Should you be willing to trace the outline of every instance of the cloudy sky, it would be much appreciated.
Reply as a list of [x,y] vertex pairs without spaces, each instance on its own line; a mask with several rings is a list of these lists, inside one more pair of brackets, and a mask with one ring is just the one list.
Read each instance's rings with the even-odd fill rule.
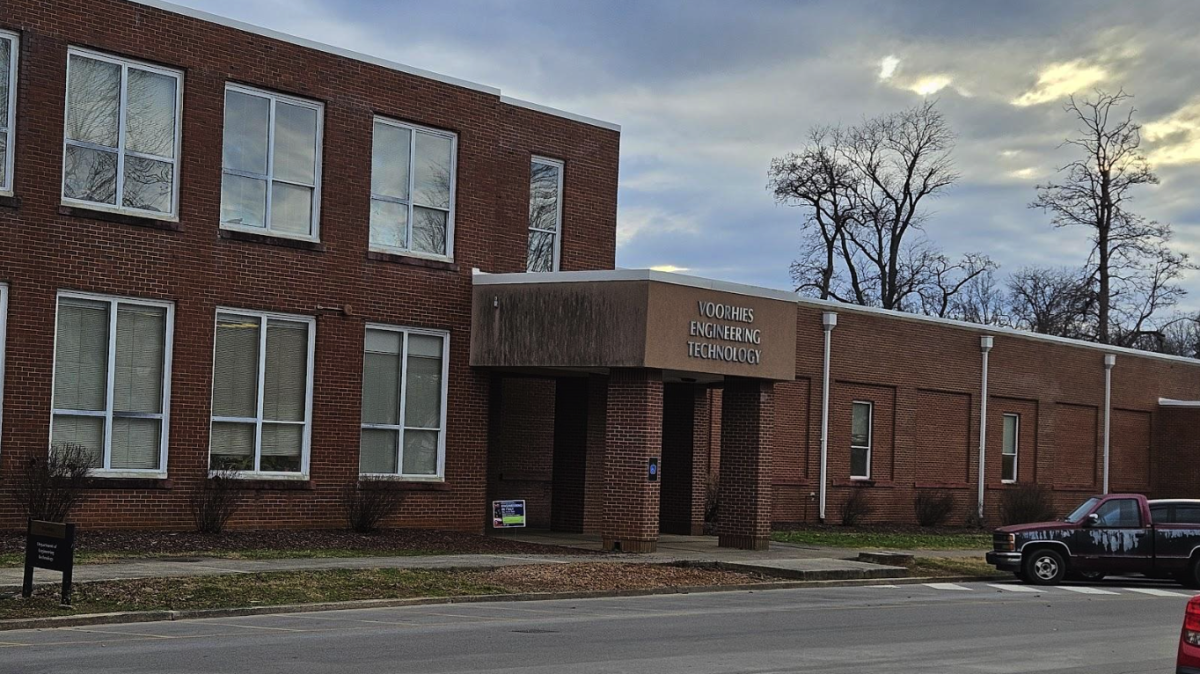
[[[1027,264],[1080,264],[1086,255],[1085,231],[1052,229],[1045,214],[1027,209],[1037,182],[1050,177],[1071,155],[1060,144],[1074,126],[1061,107],[1066,96],[1099,87],[1133,93],[1147,149],[1163,182],[1138,193],[1137,211],[1175,225],[1177,247],[1200,259],[1200,42],[1200,2],[1025,2],[717,1],[438,0],[177,0],[193,7],[503,89],[504,93],[623,125],[617,261],[620,267],[662,267],[778,288],[790,288],[788,268],[798,246],[799,213],[775,203],[765,187],[770,158],[798,148],[810,126],[858,120],[935,97],[959,137],[954,157],[962,180],[934,203],[926,234],[950,253],[984,251],[1009,271]],[[1187,279],[1190,306],[1200,306],[1200,275]]]

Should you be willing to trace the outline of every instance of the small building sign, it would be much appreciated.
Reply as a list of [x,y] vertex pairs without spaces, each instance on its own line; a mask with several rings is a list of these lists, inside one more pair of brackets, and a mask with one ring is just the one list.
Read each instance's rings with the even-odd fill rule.
[[70,604],[72,576],[74,555],[75,525],[29,519],[27,527],[27,538],[22,596],[28,598],[32,595],[34,569],[38,568],[56,571],[63,573],[62,586],[62,602],[64,606]]
[[659,479],[659,457],[650,457],[648,465],[648,481],[653,482],[657,482]]
[[493,502],[493,528],[518,528],[526,526],[525,505],[525,500],[502,500]]

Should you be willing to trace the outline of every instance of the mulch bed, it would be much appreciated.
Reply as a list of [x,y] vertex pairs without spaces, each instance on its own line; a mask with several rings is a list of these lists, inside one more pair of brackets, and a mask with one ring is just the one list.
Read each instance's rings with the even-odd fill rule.
[[830,523],[775,523],[772,527],[774,531],[809,531],[843,533],[857,533],[911,535],[958,535],[971,534],[975,535],[990,533],[991,529],[981,529],[958,526],[947,526],[923,527],[913,524],[895,524],[887,523],[846,526]]
[[766,580],[761,575],[699,567],[646,564],[590,563],[573,563],[564,565],[514,566],[485,571],[463,571],[460,575],[476,582],[500,586],[511,592],[562,592],[652,589],[666,587],[692,587],[760,583]]
[[[459,532],[415,529],[398,529],[366,534],[335,530],[288,530],[228,531],[221,534],[202,534],[194,532],[175,532],[82,531],[78,533],[77,550],[93,553],[126,554],[133,556],[165,556],[211,552],[234,552],[244,550],[354,550],[377,551],[417,551],[445,554],[534,554],[579,555],[599,554],[578,549],[529,543],[503,538]],[[0,534],[0,553],[22,553],[24,549],[24,534],[8,532]]]

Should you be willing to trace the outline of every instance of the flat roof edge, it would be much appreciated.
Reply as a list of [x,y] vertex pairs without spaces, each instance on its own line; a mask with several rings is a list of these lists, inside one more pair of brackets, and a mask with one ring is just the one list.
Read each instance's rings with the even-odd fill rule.
[[498,97],[504,103],[533,110],[554,116],[619,132],[621,128],[616,124],[503,95],[499,88],[489,86],[388,60],[352,50],[334,46],[193,8],[160,0],[129,0],[136,4],[224,26],[245,32],[350,59]]
[[724,281],[646,269],[617,269],[613,270],[594,270],[586,271],[488,274],[474,269],[473,280],[474,285],[495,285],[618,281],[653,281],[696,288],[788,302],[794,302],[796,296],[790,292]]
[[500,99],[502,103],[535,111],[610,130],[620,132],[622,127],[617,124],[578,114],[504,95],[500,95]]
[[1014,328],[974,323],[959,320],[873,307],[869,307],[807,297],[794,294],[793,298],[799,304],[822,308],[836,313],[840,312],[866,314],[917,322],[942,325],[948,327],[970,330],[984,334],[1051,343],[1078,348],[1083,348],[1105,353],[1118,354],[1176,362],[1193,366],[1200,366],[1200,359],[1140,350],[1027,331]]
[[1187,408],[1200,408],[1200,400],[1180,400],[1165,398],[1159,398],[1158,401],[1159,406],[1164,407]]

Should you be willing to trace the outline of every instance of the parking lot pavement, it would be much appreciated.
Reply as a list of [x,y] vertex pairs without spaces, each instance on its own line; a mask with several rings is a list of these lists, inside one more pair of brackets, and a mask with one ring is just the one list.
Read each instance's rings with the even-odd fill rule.
[[1193,593],[1171,585],[1126,583],[1037,588],[1008,583],[933,583],[925,584],[533,602],[421,606],[0,633],[0,671],[5,674],[143,672],[345,673],[367,671],[440,672],[642,672],[699,674],[741,672],[1171,672],[1184,604]]

